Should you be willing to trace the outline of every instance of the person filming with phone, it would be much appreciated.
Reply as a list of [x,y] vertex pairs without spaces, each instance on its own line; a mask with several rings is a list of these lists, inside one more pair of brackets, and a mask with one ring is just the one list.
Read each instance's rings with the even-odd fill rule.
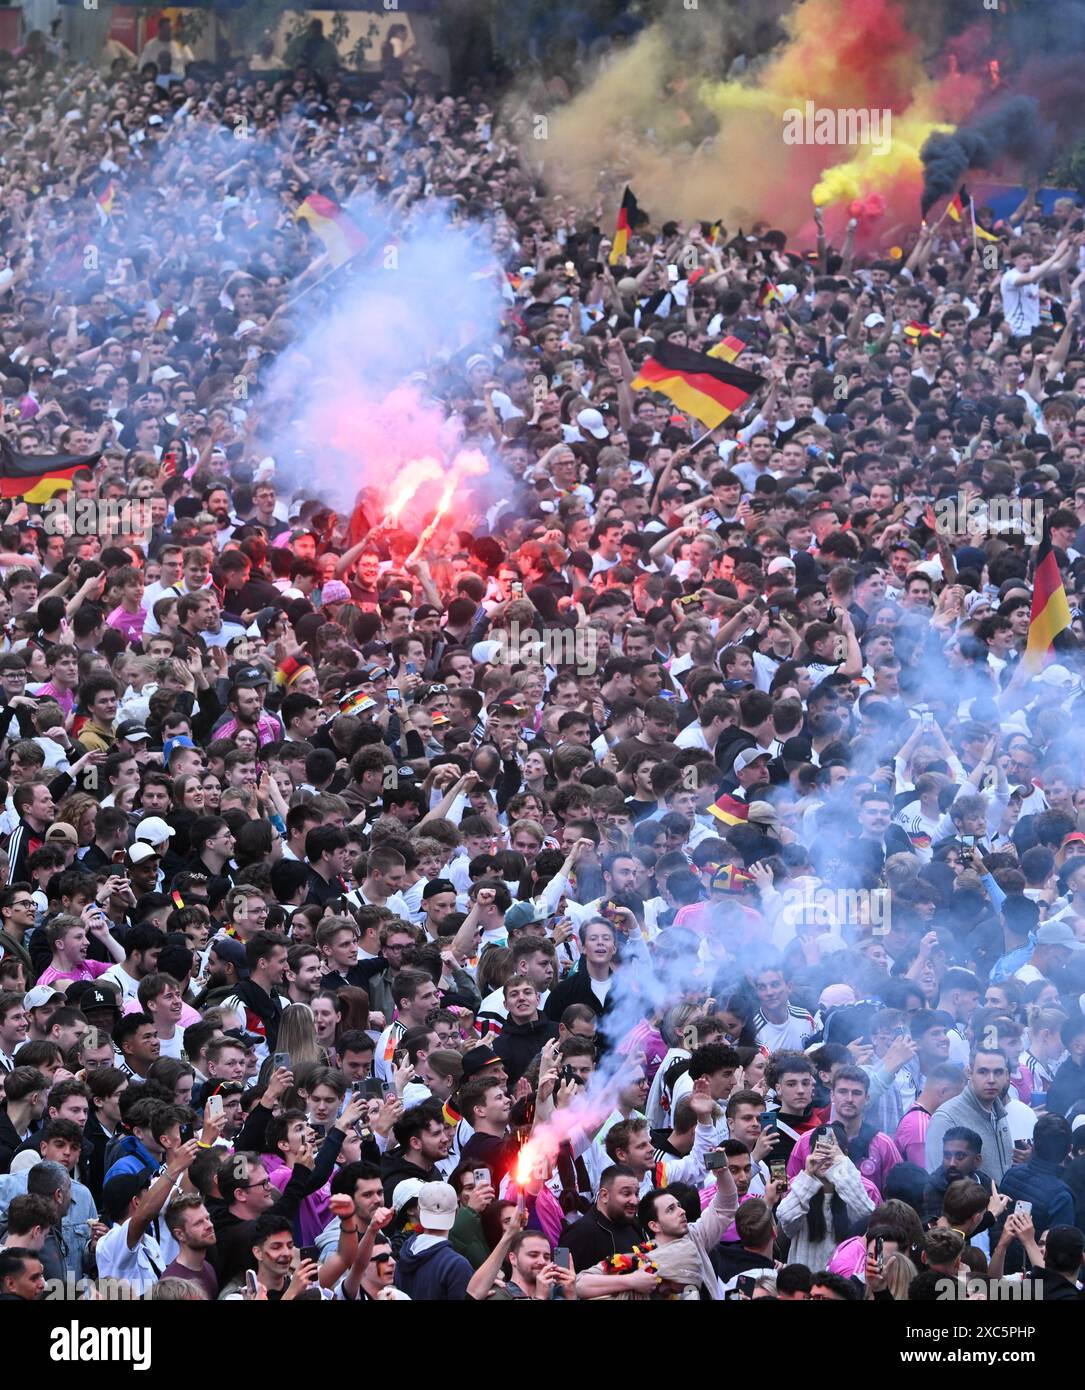
[[833,1126],[821,1125],[813,1133],[813,1139],[801,1170],[795,1172],[789,1187],[776,1212],[778,1228],[790,1238],[789,1261],[815,1269],[825,1268],[837,1245],[847,1238],[855,1221],[875,1210],[876,1202],[862,1176],[841,1147]]

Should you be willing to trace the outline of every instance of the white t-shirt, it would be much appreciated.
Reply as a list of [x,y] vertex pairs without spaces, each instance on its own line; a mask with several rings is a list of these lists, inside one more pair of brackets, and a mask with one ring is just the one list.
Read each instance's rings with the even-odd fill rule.
[[591,989],[596,998],[601,1006],[605,1005],[608,993],[614,977],[609,977],[604,980],[590,980]]
[[121,991],[121,1004],[138,1001],[138,981],[132,978],[124,969],[122,963],[116,963],[103,973],[100,978],[111,983]]
[[183,1049],[183,1030],[179,1027],[175,1027],[172,1037],[168,1039],[160,1039],[160,1056],[172,1058],[178,1060],[185,1060]]
[[692,724],[683,729],[676,737],[674,741],[677,747],[685,749],[693,748],[702,749],[707,752],[712,753],[714,749],[710,748],[704,733],[703,727],[695,720]]
[[145,1232],[134,1250],[128,1249],[127,1236],[131,1219],[113,1227],[97,1244],[96,1255],[99,1276],[103,1278],[126,1279],[135,1292],[144,1293],[154,1286],[167,1263],[157,1242]]
[[1019,285],[1020,272],[1012,268],[1005,272],[1001,279],[1000,288],[1005,317],[1014,335],[1019,336],[1031,333],[1039,326],[1041,318],[1039,282]]

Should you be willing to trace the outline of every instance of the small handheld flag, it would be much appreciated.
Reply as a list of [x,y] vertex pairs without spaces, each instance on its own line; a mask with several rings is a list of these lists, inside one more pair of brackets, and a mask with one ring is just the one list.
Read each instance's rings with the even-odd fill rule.
[[727,336],[712,348],[708,350],[707,356],[718,358],[728,362],[734,362],[749,345],[743,340],[735,336]]
[[115,183],[111,179],[104,190],[97,196],[96,203],[99,217],[102,223],[106,223],[113,212],[116,194]]
[[626,185],[617,219],[616,228],[608,261],[611,266],[617,264],[626,257],[630,233],[638,219],[639,207],[631,189]]
[[1022,658],[1022,666],[1033,672],[1038,672],[1052,660],[1054,639],[1071,624],[1071,615],[1057,561],[1051,541],[1049,518],[1045,523],[1043,537],[1037,552],[1033,588],[1031,615],[1025,652]]

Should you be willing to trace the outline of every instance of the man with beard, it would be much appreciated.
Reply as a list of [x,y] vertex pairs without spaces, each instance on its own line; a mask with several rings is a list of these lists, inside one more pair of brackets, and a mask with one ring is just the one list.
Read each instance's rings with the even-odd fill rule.
[[[964,1180],[974,1182],[988,1192],[992,1191],[993,1177],[982,1169],[982,1141],[978,1134],[964,1126],[955,1126],[946,1130],[942,1140],[942,1164],[931,1173],[923,1194],[921,1216],[926,1221],[933,1221],[941,1214],[945,1192],[952,1182]],[[985,1223],[992,1224],[993,1218]]]
[[287,1001],[277,990],[282,983],[287,963],[287,939],[275,933],[258,930],[246,943],[244,949],[248,977],[238,984],[233,994],[225,999],[220,1006],[224,1010],[241,1014],[246,1030],[259,1036],[262,1040],[257,1050],[261,1061],[275,1050],[280,1018]]
[[237,672],[227,695],[228,714],[215,726],[213,733],[215,739],[235,739],[239,730],[246,729],[255,734],[259,746],[281,741],[283,737],[282,725],[278,719],[265,711],[264,704],[269,682],[268,674],[257,666],[243,668]]
[[[712,1202],[698,1219],[691,1221],[681,1202],[667,1187],[654,1187],[642,1198],[638,1206],[638,1221],[649,1237],[651,1248],[646,1248],[646,1256],[655,1267],[662,1282],[650,1296],[669,1299],[677,1291],[680,1297],[717,1299],[718,1279],[710,1257],[734,1218],[738,1207],[738,1196],[733,1179],[727,1168],[716,1169],[716,1187]],[[579,1274],[577,1282],[578,1297],[610,1297],[613,1293],[611,1274],[605,1260]]]

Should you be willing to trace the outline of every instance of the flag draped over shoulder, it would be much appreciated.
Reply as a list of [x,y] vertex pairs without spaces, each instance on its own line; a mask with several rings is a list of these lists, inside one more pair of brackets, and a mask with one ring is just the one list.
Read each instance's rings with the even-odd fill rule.
[[312,192],[304,199],[295,212],[295,220],[305,221],[323,243],[333,265],[338,267],[369,246],[368,239],[349,214],[331,199],[317,192]]
[[5,440],[0,439],[0,498],[21,498],[28,502],[41,503],[48,501],[59,491],[66,491],[72,487],[75,474],[83,469],[90,470],[100,457],[100,453],[82,456],[64,454],[42,455],[27,455],[16,453]]
[[713,356],[663,341],[657,345],[632,382],[634,389],[650,389],[666,396],[681,409],[712,428],[722,423],[765,383],[765,378]]
[[1038,671],[1052,659],[1054,638],[1070,626],[1071,616],[1061,576],[1051,540],[1049,520],[1045,525],[1042,541],[1037,552],[1030,622],[1025,653],[1021,660],[1028,670]]
[[639,210],[636,199],[630,188],[626,185],[618,214],[616,228],[608,261],[609,265],[615,265],[626,256],[630,233],[634,226]]

